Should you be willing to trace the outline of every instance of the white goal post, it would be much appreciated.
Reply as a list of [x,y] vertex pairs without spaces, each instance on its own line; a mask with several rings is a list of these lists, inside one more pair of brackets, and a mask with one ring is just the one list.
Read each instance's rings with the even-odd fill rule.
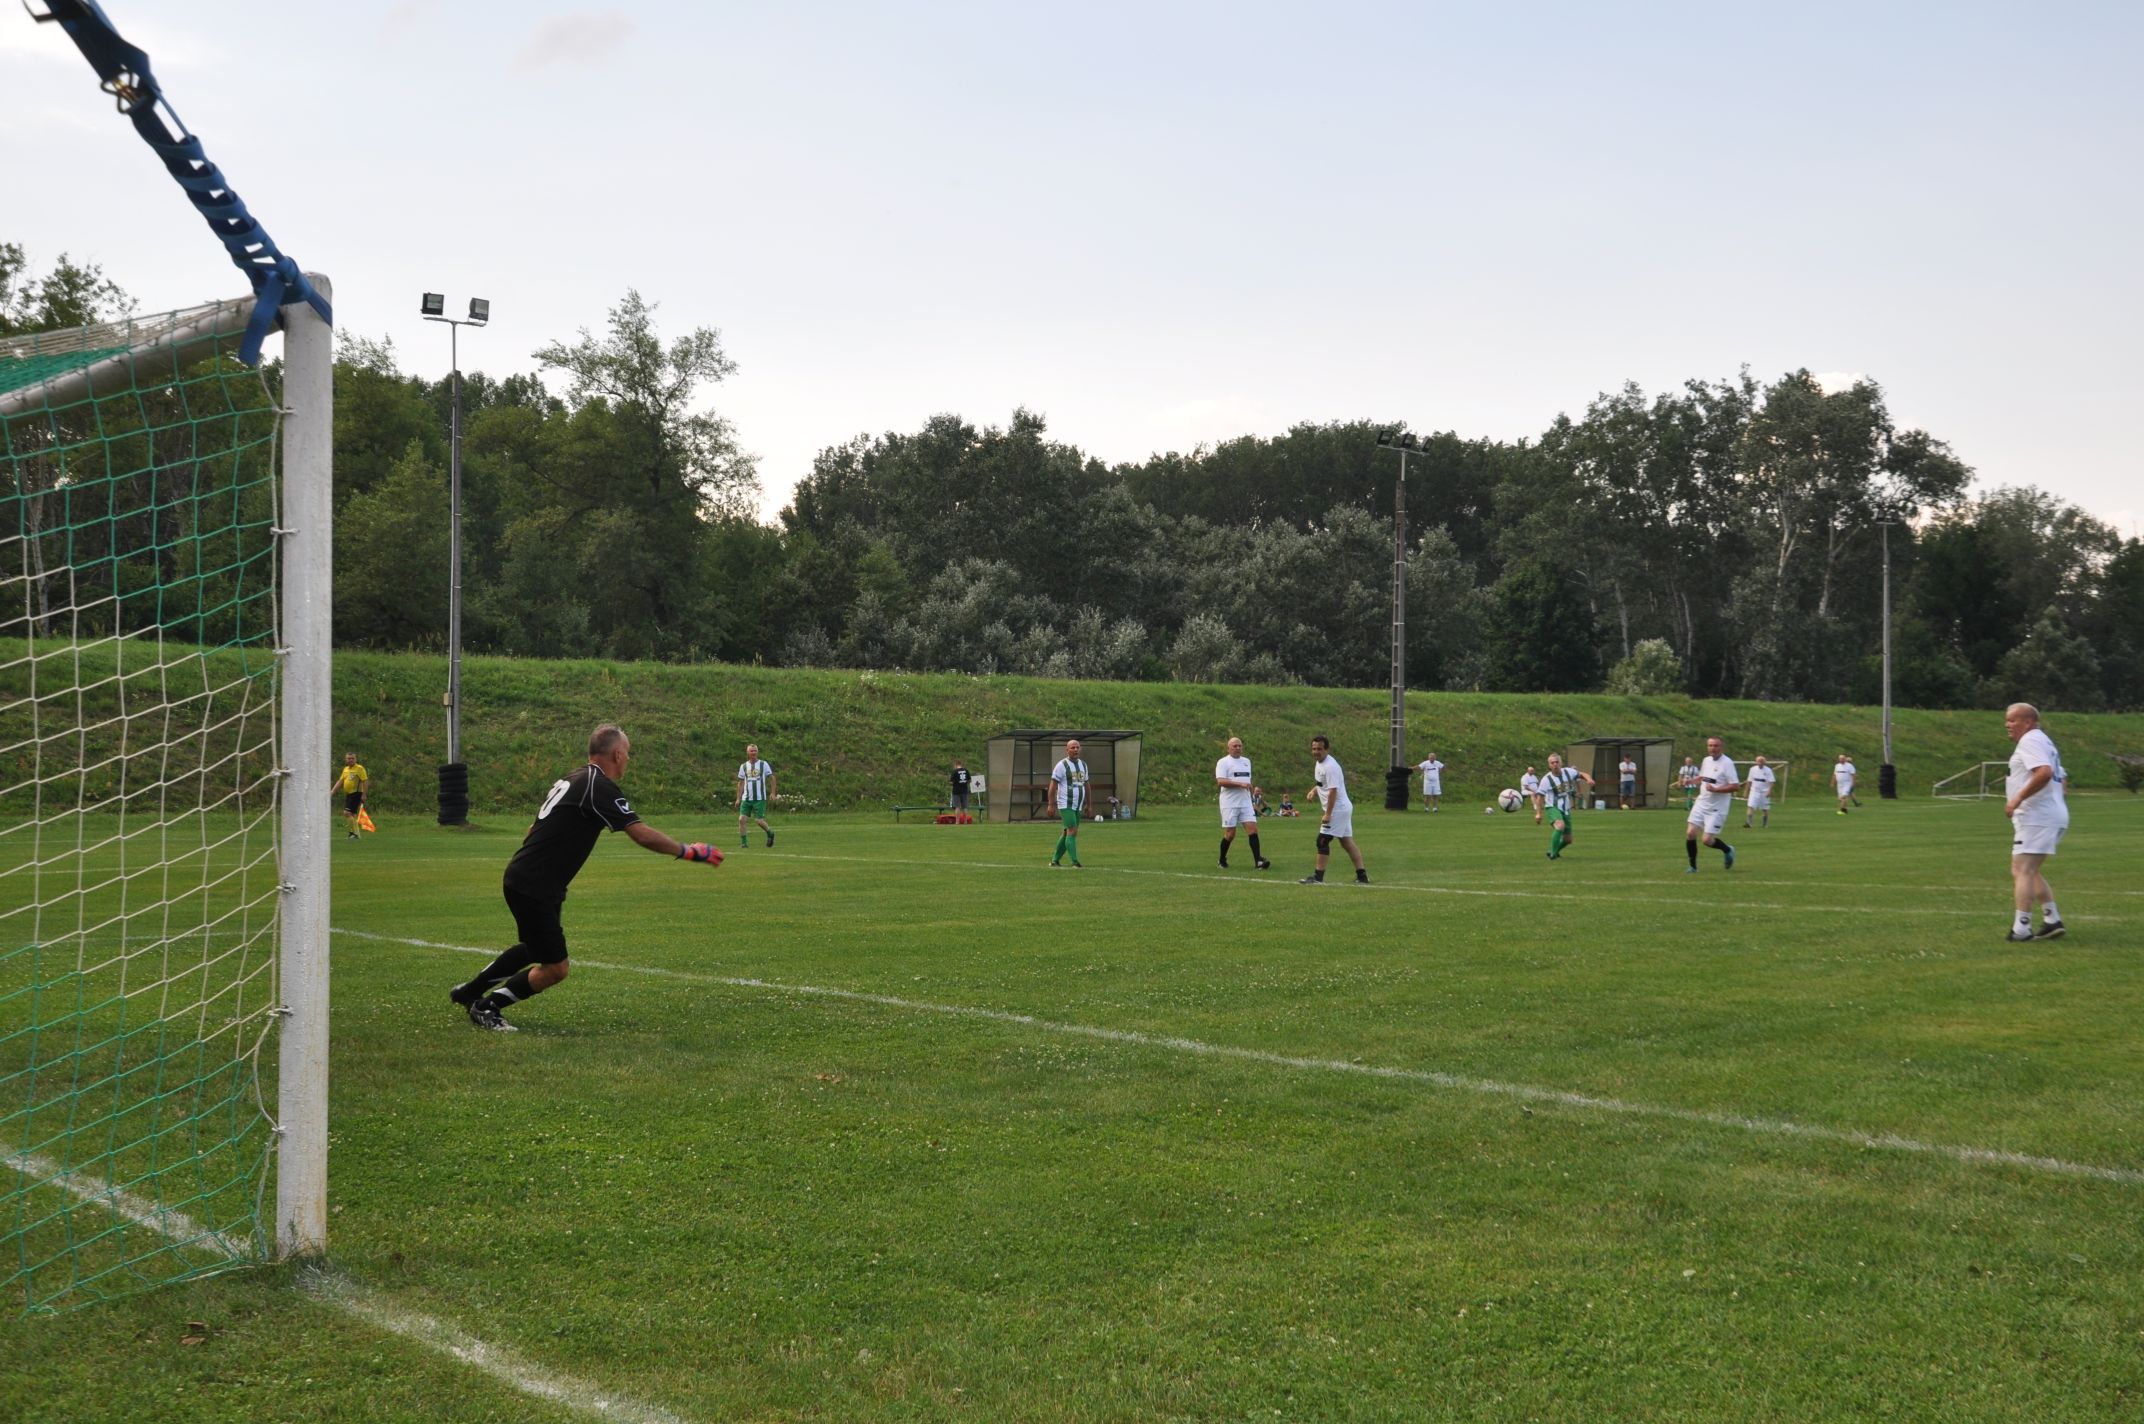
[[326,1245],[331,709],[333,330],[308,303],[282,305],[274,320],[285,336],[280,388],[233,356],[258,300],[248,296],[169,314],[0,340],[0,762],[0,1169],[0,1279],[26,1310],[52,1310],[253,1260],[322,1254]]
[[1935,799],[1978,800],[2003,795],[2003,780],[2008,770],[2008,761],[1985,761],[1935,782],[1931,794]]

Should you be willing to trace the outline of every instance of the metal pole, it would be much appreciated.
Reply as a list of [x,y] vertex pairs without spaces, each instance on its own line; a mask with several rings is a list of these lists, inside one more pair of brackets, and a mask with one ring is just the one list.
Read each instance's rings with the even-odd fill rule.
[[447,761],[451,764],[461,764],[460,715],[462,580],[462,384],[458,366],[458,324],[450,323],[450,359],[452,367],[452,414],[450,460],[450,595],[448,628],[449,666]]
[[1392,638],[1391,649],[1391,670],[1392,688],[1390,766],[1397,769],[1405,767],[1405,614],[1406,528],[1405,489],[1406,451],[1403,447],[1400,453],[1400,476],[1395,488]]
[[1889,520],[1881,523],[1883,558],[1882,599],[1882,759],[1885,766],[1892,765],[1892,652],[1891,629],[1891,567],[1888,543]]
[[[276,1253],[280,1257],[321,1255],[326,1249],[327,1095],[329,1020],[330,827],[312,790],[319,771],[331,765],[332,465],[333,331],[308,305],[282,307],[285,342],[281,577],[282,583],[283,700],[280,717],[284,782],[280,819],[281,918],[278,926],[281,1015],[277,1071]],[[333,295],[327,278],[312,273],[310,280],[325,298]]]

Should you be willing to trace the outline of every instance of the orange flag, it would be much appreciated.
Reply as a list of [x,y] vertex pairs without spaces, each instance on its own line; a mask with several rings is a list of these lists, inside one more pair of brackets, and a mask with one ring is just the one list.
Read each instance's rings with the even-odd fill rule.
[[360,829],[366,832],[376,832],[377,828],[369,814],[369,810],[361,806],[358,811],[357,822]]

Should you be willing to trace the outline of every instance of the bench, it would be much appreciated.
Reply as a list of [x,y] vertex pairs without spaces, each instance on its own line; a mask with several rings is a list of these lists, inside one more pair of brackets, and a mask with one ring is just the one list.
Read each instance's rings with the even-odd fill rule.
[[897,823],[904,812],[928,812],[934,814],[943,813],[951,808],[943,803],[926,805],[921,804],[909,805],[896,805],[892,807]]

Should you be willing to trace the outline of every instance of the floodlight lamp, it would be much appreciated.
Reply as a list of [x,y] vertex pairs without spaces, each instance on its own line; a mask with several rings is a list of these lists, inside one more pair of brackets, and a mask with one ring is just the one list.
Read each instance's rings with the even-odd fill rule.
[[1392,444],[1393,431],[1381,428],[1376,434],[1376,444],[1382,448]]
[[422,295],[421,314],[428,317],[439,317],[444,315],[444,294],[426,292]]
[[472,323],[481,324],[488,322],[490,304],[488,299],[478,298],[471,298],[467,320]]
[[1419,448],[1417,438],[1413,433],[1409,433],[1402,437],[1403,448],[1413,452]]

